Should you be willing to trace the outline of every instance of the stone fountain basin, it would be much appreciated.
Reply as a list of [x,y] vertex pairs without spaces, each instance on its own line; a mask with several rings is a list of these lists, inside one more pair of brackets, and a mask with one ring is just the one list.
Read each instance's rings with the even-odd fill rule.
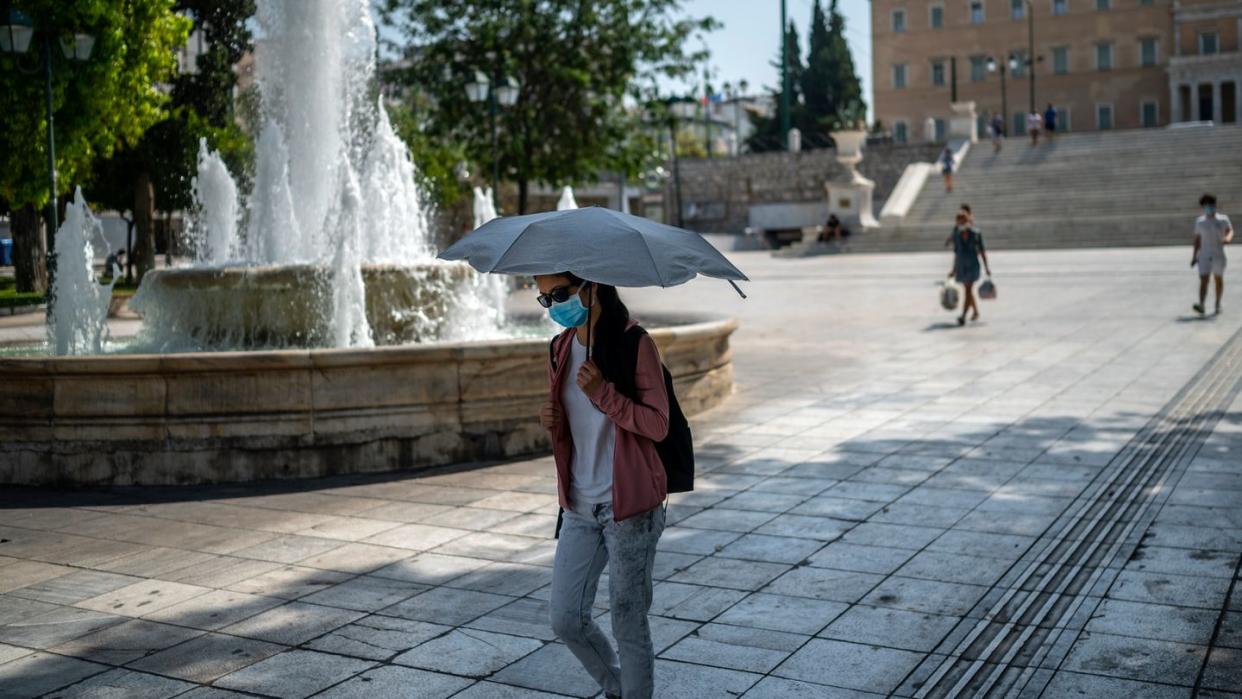
[[[0,358],[0,482],[4,484],[70,485],[199,484],[417,469],[446,464],[524,456],[546,452],[548,437],[535,418],[547,395],[547,338],[392,346],[365,350],[325,349],[72,357]],[[732,392],[733,378],[729,337],[738,326],[735,320],[702,318],[664,319],[644,316],[671,372],[685,413],[692,416],[720,403]]]

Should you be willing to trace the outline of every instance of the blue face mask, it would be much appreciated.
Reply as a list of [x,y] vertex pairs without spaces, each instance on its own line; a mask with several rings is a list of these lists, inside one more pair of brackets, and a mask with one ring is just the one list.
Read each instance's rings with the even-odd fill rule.
[[553,321],[566,328],[575,328],[584,324],[588,317],[588,310],[582,303],[578,295],[574,294],[566,301],[552,305],[548,310],[549,315]]
[[1215,212],[1215,207],[1210,205],[1202,207],[1206,215],[1213,215]]

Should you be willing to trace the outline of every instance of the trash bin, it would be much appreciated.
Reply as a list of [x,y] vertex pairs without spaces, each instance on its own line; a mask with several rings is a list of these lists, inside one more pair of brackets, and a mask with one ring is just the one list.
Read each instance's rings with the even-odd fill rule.
[[12,239],[0,239],[0,265],[6,266],[10,266],[13,264],[12,251]]

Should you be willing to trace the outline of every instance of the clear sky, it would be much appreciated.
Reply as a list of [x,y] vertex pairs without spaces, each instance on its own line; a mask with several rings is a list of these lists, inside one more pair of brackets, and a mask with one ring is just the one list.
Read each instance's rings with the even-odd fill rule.
[[[714,83],[719,85],[726,81],[734,83],[745,77],[752,92],[779,85],[779,76],[771,63],[778,54],[780,38],[780,0],[683,0],[685,10],[693,16],[712,15],[725,26],[705,36],[705,42],[712,54],[710,66],[716,76]],[[870,2],[866,0],[838,0],[840,9],[845,18],[847,37],[857,72],[861,79],[869,110],[871,106]],[[804,63],[813,0],[786,0],[788,19],[796,24],[802,45]],[[826,12],[831,0],[821,0]],[[685,89],[671,84],[668,89]]]

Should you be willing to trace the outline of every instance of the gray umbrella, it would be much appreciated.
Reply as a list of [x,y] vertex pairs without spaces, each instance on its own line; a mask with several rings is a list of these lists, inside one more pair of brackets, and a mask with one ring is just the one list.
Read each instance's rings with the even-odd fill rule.
[[587,208],[496,218],[468,234],[440,255],[443,260],[466,260],[479,272],[524,275],[552,274],[570,272],[586,280],[621,287],[672,286],[687,282],[698,274],[728,280],[743,298],[735,280],[749,280],[715,248],[697,233],[602,207]]

